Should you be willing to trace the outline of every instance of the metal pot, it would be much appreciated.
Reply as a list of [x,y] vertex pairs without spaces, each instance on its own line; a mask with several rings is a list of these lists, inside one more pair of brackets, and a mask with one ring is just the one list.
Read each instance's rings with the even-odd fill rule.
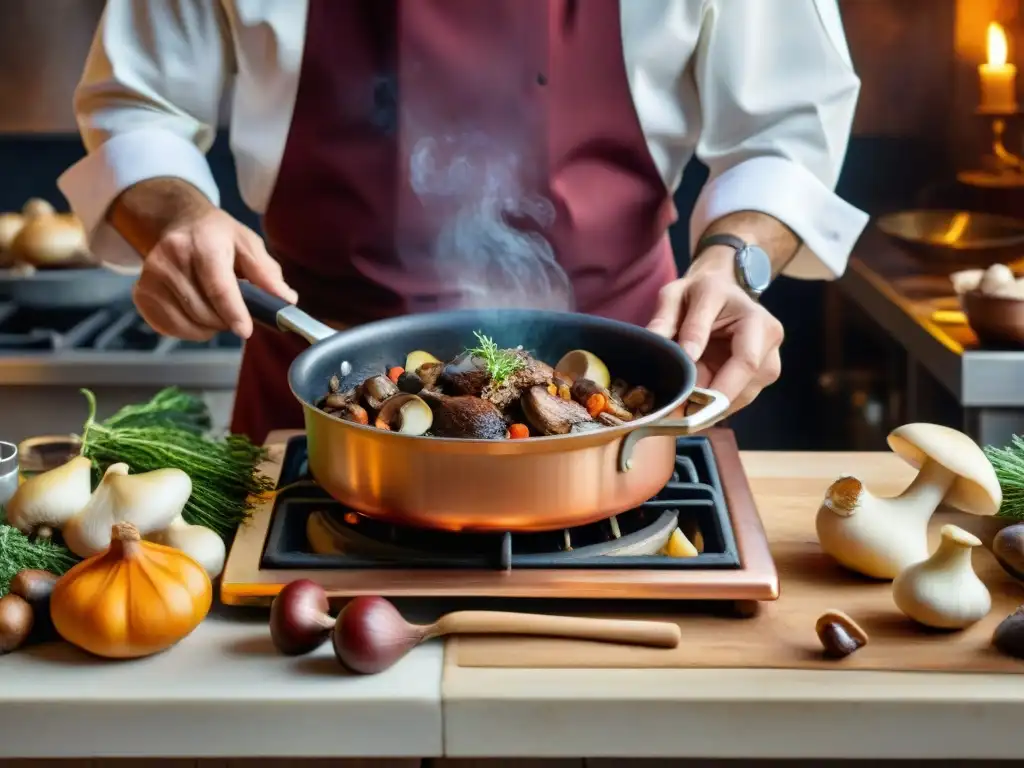
[[[530,531],[553,530],[590,523],[636,507],[662,490],[675,468],[675,438],[702,430],[725,416],[729,403],[724,394],[695,387],[696,367],[677,344],[637,326],[582,314],[526,310],[464,310],[398,317],[339,332],[248,283],[241,282],[244,301],[256,322],[304,337],[312,346],[297,357],[289,371],[289,387],[303,406],[311,473],[319,484],[338,501],[366,515],[399,524],[456,531]],[[571,349],[587,349],[602,358],[614,375],[651,389],[661,407],[649,415],[624,425],[575,434],[514,440],[475,440],[403,435],[341,420],[318,409],[314,404],[327,392],[329,378],[339,375],[344,390],[403,361],[410,351],[422,349],[443,360],[453,358],[474,342],[473,331],[485,333],[501,347],[524,346],[539,359],[553,363]],[[688,399],[703,406],[698,413],[682,416]]]

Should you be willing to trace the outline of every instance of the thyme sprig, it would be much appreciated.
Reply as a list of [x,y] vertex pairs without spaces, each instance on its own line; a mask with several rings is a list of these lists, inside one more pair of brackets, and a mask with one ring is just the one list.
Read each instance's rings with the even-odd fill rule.
[[1024,521],[1024,438],[1014,435],[1010,446],[1002,448],[990,446],[985,448],[986,456],[994,468],[1002,490],[1003,498],[998,515]]
[[226,538],[252,513],[252,498],[272,489],[274,483],[258,472],[258,466],[266,458],[266,451],[242,436],[232,435],[217,441],[205,435],[210,423],[209,412],[202,400],[172,387],[162,391],[146,404],[127,406],[103,422],[96,421],[96,398],[91,391],[82,389],[90,409],[82,434],[82,453],[92,460],[101,474],[113,463],[124,462],[136,473],[171,467],[179,468],[190,476],[194,490],[182,514],[188,523],[205,525]]
[[467,350],[468,354],[483,361],[484,365],[494,384],[499,385],[515,372],[525,367],[525,361],[513,349],[502,349],[489,337],[478,331],[473,331],[474,335],[478,342],[478,346]]

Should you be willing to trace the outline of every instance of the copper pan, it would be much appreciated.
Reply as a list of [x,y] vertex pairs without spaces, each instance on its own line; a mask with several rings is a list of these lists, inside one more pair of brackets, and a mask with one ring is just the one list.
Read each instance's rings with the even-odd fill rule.
[[[370,517],[423,528],[478,532],[555,530],[597,521],[638,506],[661,490],[675,469],[675,439],[705,429],[724,417],[730,404],[723,394],[695,387],[696,367],[677,344],[631,324],[586,315],[538,310],[463,310],[397,317],[339,332],[243,281],[242,294],[255,322],[303,337],[312,345],[293,362],[288,375],[291,390],[303,406],[311,472],[319,484],[338,501]],[[572,349],[585,348],[603,358],[613,375],[652,389],[660,406],[654,412],[629,424],[585,433],[514,440],[467,440],[402,435],[344,421],[317,409],[314,404],[327,390],[329,378],[338,374],[345,389],[402,362],[409,351],[424,349],[442,360],[451,359],[474,342],[474,330],[491,336],[500,346],[523,346],[550,364]],[[702,406],[697,413],[683,415],[688,400]]]

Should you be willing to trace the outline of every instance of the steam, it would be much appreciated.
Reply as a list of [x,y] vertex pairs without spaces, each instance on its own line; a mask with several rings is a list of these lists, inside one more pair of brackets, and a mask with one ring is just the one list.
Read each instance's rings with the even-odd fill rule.
[[[436,276],[453,294],[457,308],[524,308],[570,310],[575,306],[569,278],[556,260],[551,245],[540,232],[554,224],[556,210],[548,199],[524,189],[525,172],[519,154],[479,131],[461,135],[422,138],[413,146],[410,158],[410,183],[428,215],[441,224],[431,253]],[[518,220],[523,228],[512,226]]]

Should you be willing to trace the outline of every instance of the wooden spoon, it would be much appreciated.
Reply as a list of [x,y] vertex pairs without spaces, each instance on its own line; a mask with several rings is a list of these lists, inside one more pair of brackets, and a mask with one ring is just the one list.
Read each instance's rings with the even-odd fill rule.
[[380,597],[362,596],[349,601],[338,617],[333,634],[333,643],[336,656],[349,670],[364,674],[372,674],[387,669],[425,640],[452,634],[509,634],[583,639],[624,644],[668,648],[677,647],[682,637],[678,625],[667,622],[582,618],[494,611],[458,611],[443,616],[432,624],[420,625],[407,622],[390,601]]

